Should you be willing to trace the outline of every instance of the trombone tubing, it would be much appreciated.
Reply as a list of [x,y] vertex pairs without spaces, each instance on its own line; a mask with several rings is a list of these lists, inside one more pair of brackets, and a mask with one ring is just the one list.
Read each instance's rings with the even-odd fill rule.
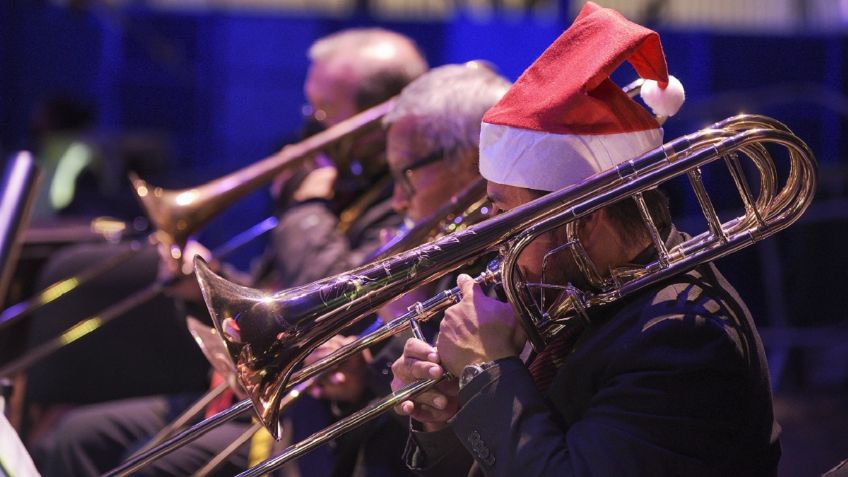
[[130,248],[119,254],[101,261],[91,266],[74,276],[56,281],[39,292],[33,297],[10,306],[0,313],[0,331],[11,326],[30,314],[34,311],[55,301],[90,282],[94,279],[108,272],[131,259],[139,252],[140,245],[135,241],[130,244]]
[[156,281],[141,290],[137,291],[104,309],[101,313],[89,316],[81,320],[61,334],[37,346],[18,358],[11,361],[0,367],[0,377],[14,375],[55,352],[89,335],[93,332],[138,306],[143,304],[157,297],[171,283],[170,279],[165,281]]
[[[656,175],[639,180],[647,172],[671,163],[670,171],[677,173],[676,152],[707,140],[712,141],[726,137],[727,131],[706,130],[675,140],[644,155],[598,175],[591,180],[547,195],[494,218],[484,221],[465,230],[384,260],[292,290],[284,291],[271,296],[227,282],[210,271],[201,260],[196,260],[196,270],[207,305],[219,331],[226,340],[221,321],[230,313],[241,315],[239,324],[243,331],[247,327],[267,341],[278,343],[274,335],[289,336],[295,341],[286,347],[273,345],[279,352],[268,353],[253,345],[249,354],[256,357],[247,362],[238,364],[240,380],[247,390],[258,390],[254,398],[257,413],[267,427],[277,428],[276,399],[291,374],[291,369],[318,345],[327,334],[334,333],[381,306],[392,298],[431,281],[514,237],[541,220],[564,213],[575,219],[576,204],[587,200],[600,191],[621,188],[622,183],[637,184],[644,190],[676,174]],[[279,316],[285,316],[285,299],[290,295],[295,298],[299,313],[283,323],[272,319],[267,329],[260,329],[251,320],[266,324],[270,321],[261,315],[266,306],[274,306]],[[244,345],[228,342],[231,356],[236,362]],[[278,429],[269,429],[274,436],[278,436]],[[265,370],[269,367],[278,368],[269,373]],[[291,335],[291,330],[301,330],[295,335]],[[304,333],[308,325],[313,329]]]
[[[709,231],[684,243],[672,262],[663,262],[662,257],[645,268],[650,272],[623,284],[609,293],[600,293],[591,299],[597,304],[614,300],[698,265],[732,253],[781,230],[798,219],[811,202],[815,185],[815,162],[812,154],[802,141],[788,131],[755,128],[730,137],[711,147],[696,150],[678,164],[672,163],[659,170],[652,170],[634,180],[575,205],[546,219],[521,233],[509,243],[510,248],[503,258],[501,269],[505,282],[510,279],[517,258],[523,248],[538,235],[579,217],[629,196],[636,196],[658,177],[663,177],[662,182],[681,174],[687,173],[753,143],[773,143],[786,147],[789,152],[791,164],[790,178],[777,196],[783,198],[762,211],[764,218],[762,223],[752,223],[749,216],[755,212],[746,209],[746,216],[728,221],[726,227],[732,234],[721,240]],[[280,454],[240,474],[240,477],[259,476],[271,471],[323,443],[359,426],[407,399],[436,385],[440,380],[423,380],[411,384],[386,398],[287,448]],[[750,228],[739,230],[739,222],[750,224]],[[770,157],[751,157],[755,160],[770,160]]]
[[[252,164],[240,170],[197,187],[173,191],[151,186],[136,176],[131,174],[133,189],[156,231],[150,236],[171,249],[176,245],[182,248],[189,236],[226,208],[229,204],[269,181],[283,170],[300,164],[312,154],[333,144],[356,132],[376,126],[387,112],[394,106],[396,99],[392,98],[293,145],[287,146],[270,157]],[[39,294],[37,299],[20,303],[0,314],[0,329],[12,324],[36,309],[51,302],[132,257],[135,253],[127,253],[98,265],[95,270],[54,284]],[[75,341],[76,332],[99,324],[102,317],[95,315],[79,322],[60,336],[32,353],[5,366],[0,371],[4,373],[21,370],[64,346],[68,340]],[[136,302],[129,299],[109,309],[127,310],[124,305]],[[153,298],[149,288],[140,294],[148,299]],[[272,222],[266,221],[262,227],[266,231]]]
[[303,455],[318,446],[370,421],[410,398],[434,387],[447,377],[445,374],[442,378],[417,381],[393,393],[386,398],[372,404],[363,409],[340,420],[324,429],[313,434],[301,441],[288,447],[279,454],[239,474],[238,477],[258,477],[274,470],[288,462]]
[[106,473],[103,477],[123,477],[139,470],[149,463],[195,440],[210,430],[235,418],[251,408],[251,403],[249,399],[245,399],[205,420],[180,432],[157,446],[128,460],[119,466]]
[[299,165],[316,153],[352,135],[377,127],[382,119],[394,106],[396,99],[392,98],[296,143],[286,146],[274,154],[231,173],[195,187],[177,190],[168,190],[150,185],[133,174],[130,178],[139,201],[157,231],[160,242],[170,247],[175,245],[181,248],[189,236],[204,225],[233,202],[243,197],[258,187],[268,183],[282,171]]
[[[293,445],[288,447],[279,454],[238,475],[241,476],[258,476],[276,469],[288,462],[310,451],[316,447],[354,428],[362,425],[404,401],[435,386],[442,380],[448,377],[446,373],[442,378],[417,381],[395,392],[389,397],[376,402]],[[408,312],[386,323],[381,329],[356,341],[352,345],[362,342],[361,349],[390,334],[396,335],[411,328],[416,329],[411,323],[425,321],[431,318],[437,313],[460,301],[463,296],[458,286],[443,291],[424,301],[411,305]],[[474,280],[476,284],[492,284],[500,281],[500,273],[497,261],[493,261]],[[345,358],[334,356],[343,352],[344,348],[340,348],[336,353],[327,357],[326,361],[338,362]],[[305,367],[302,372],[305,374],[311,371]],[[322,364],[321,369],[330,364],[318,362]]]
[[[745,215],[721,224],[718,233],[709,230],[683,243],[670,254],[658,249],[660,258],[645,268],[646,273],[619,284],[614,288],[591,297],[586,306],[610,302],[657,282],[690,269],[700,264],[726,256],[782,230],[798,219],[811,202],[815,185],[816,164],[811,152],[803,142],[786,129],[754,128],[736,134],[708,147],[697,149],[683,160],[670,162],[667,167],[648,171],[640,177],[611,190],[606,190],[560,213],[550,216],[528,228],[511,241],[502,266],[504,288],[509,300],[516,308],[533,346],[544,346],[544,338],[539,331],[540,325],[551,325],[530,321],[532,304],[526,303],[519,292],[510,285],[517,283],[515,276],[517,259],[523,249],[537,236],[563,224],[563,219],[573,220],[618,201],[623,196],[636,196],[647,188],[645,184],[659,184],[679,175],[691,172],[708,163],[735,153],[755,145],[770,143],[785,147],[789,152],[790,170],[787,182],[776,197],[770,189],[763,193],[775,199],[749,210],[747,206]],[[748,156],[755,162],[772,161],[766,151],[765,156],[754,155]],[[776,183],[775,177],[762,177],[762,183],[772,186]],[[736,184],[743,197],[747,191],[746,184]],[[760,165],[758,169],[769,173],[774,172],[774,168]],[[702,209],[706,215],[715,212]]]
[[[204,477],[212,473],[257,432],[263,429],[261,422],[254,420],[250,427],[246,430],[221,452],[215,456],[203,467],[194,473],[192,477]],[[315,376],[293,387],[286,395],[281,402],[281,411],[286,409],[294,403],[320,376]]]
[[[422,302],[416,303],[409,307],[409,311],[393,319],[379,328],[340,348],[323,359],[303,368],[294,374],[288,382],[286,391],[297,390],[301,384],[306,383],[332,368],[346,359],[378,342],[399,334],[410,328],[412,321],[426,321],[440,311],[458,302],[462,298],[458,286],[444,291]],[[127,475],[138,470],[154,460],[186,445],[212,429],[233,419],[251,408],[251,399],[244,399],[231,407],[187,429],[155,447],[133,456],[125,462],[105,475],[109,477],[118,477]],[[491,263],[486,271],[474,278],[477,283],[495,283],[499,281],[500,275]],[[285,401],[281,401],[281,406],[285,406]]]
[[[68,328],[59,335],[37,346],[18,358],[0,365],[0,377],[10,376],[22,371],[64,347],[90,334],[115,319],[153,299],[177,281],[180,277],[171,277],[157,280],[103,309],[98,313],[87,316]],[[133,240],[128,249],[117,255],[96,264],[73,277],[58,281],[44,289],[35,298],[16,304],[0,313],[0,331],[26,317],[33,311],[52,303],[98,277],[133,258],[148,247],[152,246],[155,239],[155,233],[151,233],[145,245]],[[229,240],[211,252],[216,259],[222,259],[249,241],[271,230],[277,223],[276,218],[270,217]]]

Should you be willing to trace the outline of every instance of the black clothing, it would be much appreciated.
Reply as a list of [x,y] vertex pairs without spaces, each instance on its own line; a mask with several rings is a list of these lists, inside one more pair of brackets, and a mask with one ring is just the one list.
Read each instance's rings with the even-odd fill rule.
[[[720,475],[775,476],[780,452],[778,440],[779,428],[774,420],[767,366],[761,343],[746,306],[711,263],[637,292],[608,306],[589,310],[591,321],[567,357],[546,394],[539,393],[525,365],[516,358],[503,359],[470,382],[460,393],[461,407],[446,429],[435,433],[414,433],[406,453],[407,463],[421,475],[456,476],[467,475],[511,476],[658,475],[715,476]],[[682,239],[676,231],[670,232],[669,248]]]
[[273,232],[271,245],[264,259],[272,265],[271,281],[274,289],[283,289],[305,284],[352,269],[361,264],[366,257],[380,246],[380,233],[382,229],[394,230],[401,224],[401,217],[392,210],[390,198],[391,190],[388,186],[379,195],[378,201],[369,207],[345,231],[339,230],[339,217],[333,210],[333,204],[323,200],[312,200],[292,205],[281,214],[279,223]]
[[[45,453],[41,472],[46,476],[98,476],[116,467],[146,442],[140,438],[152,436],[176,418],[197,396],[193,395],[152,397],[108,402],[75,409],[41,445],[34,457],[40,461],[41,453]],[[228,422],[210,431],[191,443],[157,460],[133,475],[146,476],[165,476],[184,477],[198,470],[240,435],[247,426],[241,422]],[[248,445],[243,445],[233,456],[216,471],[214,475],[228,476],[243,470],[247,463]]]

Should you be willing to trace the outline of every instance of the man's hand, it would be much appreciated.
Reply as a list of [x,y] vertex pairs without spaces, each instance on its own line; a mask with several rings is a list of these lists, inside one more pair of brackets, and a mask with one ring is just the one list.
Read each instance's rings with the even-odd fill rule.
[[217,268],[208,249],[198,242],[190,239],[183,250],[172,250],[160,243],[156,248],[160,256],[158,274],[160,281],[176,277],[177,279],[166,291],[167,295],[184,301],[201,302],[202,298],[198,284],[194,274],[193,258],[197,255],[203,257],[213,268]]
[[307,174],[297,189],[293,194],[293,199],[298,202],[314,199],[333,199],[335,185],[338,175],[337,169],[331,165],[326,165],[315,169]]
[[441,323],[437,344],[442,365],[457,377],[466,365],[487,362],[506,357],[519,355],[526,340],[526,336],[517,321],[512,308],[509,304],[488,297],[469,275],[462,274],[457,277],[457,283],[462,293],[462,300],[457,304],[447,309]]
[[[362,399],[366,390],[367,362],[371,357],[364,352],[355,354],[343,362],[335,369],[329,371],[313,386],[308,390],[311,396],[318,399],[325,399],[342,402],[355,403]],[[321,345],[305,358],[304,364],[309,365],[324,358],[343,346],[356,340],[356,336],[346,336],[337,335]]]
[[277,200],[301,202],[312,199],[333,199],[338,172],[332,161],[325,154],[317,154],[310,164],[303,165],[299,168],[287,169],[276,176],[271,185],[271,194]]
[[[394,408],[399,415],[407,415],[424,424],[426,430],[435,431],[445,426],[447,422],[458,410],[458,389],[456,380],[444,380],[436,387],[418,395],[411,400],[405,401]],[[438,363],[439,359],[436,349],[421,340],[410,338],[405,345],[403,353],[392,365],[393,379],[391,385],[392,390],[396,391],[418,380],[439,378],[444,375],[444,371]]]

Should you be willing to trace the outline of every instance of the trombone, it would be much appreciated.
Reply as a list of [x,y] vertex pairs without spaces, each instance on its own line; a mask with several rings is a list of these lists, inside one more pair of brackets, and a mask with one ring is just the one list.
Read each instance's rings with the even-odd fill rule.
[[[463,230],[487,217],[489,204],[485,194],[485,180],[480,178],[467,186],[431,215],[413,226],[410,230],[397,236],[382,247],[371,254],[371,258],[385,257],[392,253],[410,248],[417,244],[439,238],[450,233]],[[127,475],[145,466],[150,462],[191,442],[213,428],[235,418],[250,409],[250,401],[245,399],[237,404],[213,417],[182,431],[178,434],[172,434],[191,418],[182,416],[154,437],[151,442],[106,475]],[[297,382],[283,400],[283,409],[305,389],[309,387],[319,375],[333,368],[349,357],[408,329],[411,316],[408,312],[376,330],[368,330],[356,341],[344,346],[318,363],[303,370],[303,376],[312,376],[307,379],[294,378]],[[214,327],[210,333],[203,324],[189,325],[190,331],[213,366],[228,374],[236,374],[224,342]],[[239,439],[219,454],[219,457],[229,456],[253,433],[262,425],[253,424]],[[199,476],[218,464],[217,458],[198,472]],[[421,320],[428,319],[440,310],[433,310],[426,317],[422,314],[415,318]],[[213,389],[207,394],[213,394],[224,390]],[[209,346],[210,343],[219,343],[221,347]],[[206,395],[201,400],[210,399]]]
[[[430,281],[486,251],[499,247],[502,256],[499,270],[504,288],[534,348],[538,351],[565,328],[585,318],[587,309],[617,300],[647,286],[739,250],[780,231],[798,219],[812,202],[817,164],[809,148],[783,125],[767,117],[742,115],[717,123],[712,127],[677,139],[576,185],[549,194],[499,216],[404,253],[301,287],[270,294],[235,285],[212,273],[200,258],[195,260],[199,282],[217,329],[223,336],[241,382],[258,416],[275,437],[279,436],[279,404],[281,393],[327,363],[317,363],[293,373],[294,367],[321,342],[397,295]],[[524,248],[541,234],[571,223],[592,212],[627,198],[635,201],[657,252],[657,259],[641,268],[612,271],[610,278],[602,278],[596,291],[582,291],[569,286],[559,288],[563,293],[550,309],[540,310],[529,287],[518,273],[516,262]],[[641,193],[682,175],[688,178],[708,225],[706,231],[668,250],[649,214]],[[433,379],[415,383],[317,433],[240,476],[263,475],[332,438],[355,427],[436,384]],[[725,221],[720,220],[701,180],[700,168],[723,159],[735,184],[744,208],[742,215]],[[767,145],[785,148],[790,166],[784,183],[779,189],[777,171]],[[749,159],[760,177],[758,195],[754,195],[741,166],[740,158]],[[577,245],[569,249],[579,264],[593,265]],[[425,309],[424,302],[412,306],[411,313]]]
[[[815,181],[815,159],[807,146],[784,125],[766,116],[738,115],[678,139],[572,187],[554,192],[502,215],[408,251],[311,284],[271,294],[233,284],[211,272],[202,260],[196,260],[196,271],[205,300],[237,370],[239,380],[250,397],[175,436],[149,452],[111,471],[108,475],[126,475],[253,407],[258,417],[275,437],[280,436],[278,404],[285,391],[367,347],[362,341],[353,342],[323,360],[294,372],[294,367],[322,341],[402,293],[429,282],[487,251],[500,248],[504,257],[500,269],[508,296],[518,311],[533,346],[539,349],[586,307],[615,300],[652,283],[733,252],[780,231],[799,218],[811,202]],[[524,283],[515,275],[515,261],[521,250],[539,234],[630,196],[645,210],[641,193],[684,174],[688,177],[708,225],[708,230],[671,250],[665,250],[648,215],[646,224],[658,248],[659,260],[642,269],[614,275],[597,294],[588,295],[572,288],[554,311],[538,312],[530,294],[516,291]],[[699,168],[722,158],[727,165],[745,208],[745,214],[721,223],[701,180]],[[777,191],[777,171],[765,144],[783,146],[788,152],[790,168],[783,187]],[[338,425],[348,426],[374,416],[409,397],[413,389],[395,393],[379,410],[367,409]],[[750,159],[760,176],[760,191],[755,200],[740,163],[739,155]],[[311,440],[309,449],[329,439],[320,435]],[[270,464],[278,466],[296,456],[284,451],[288,457]],[[378,331],[384,338],[392,335],[391,326]],[[421,302],[409,310],[427,312]],[[579,263],[583,259],[577,251],[572,251]],[[229,328],[238,334],[223,332]]]
[[[305,139],[298,143],[286,146],[276,153],[246,167],[200,186],[178,190],[168,190],[150,185],[133,174],[130,178],[134,190],[154,227],[150,242],[162,244],[167,247],[171,258],[178,261],[182,259],[182,251],[189,237],[232,203],[270,181],[283,170],[299,166],[316,153],[333,146],[355,134],[364,133],[379,126],[383,116],[391,110],[396,100],[392,98]],[[179,277],[158,281],[110,306],[97,315],[86,317],[59,335],[0,367],[0,376],[14,375],[56,351],[84,337],[135,307],[155,298]],[[61,281],[48,288],[52,293],[39,292],[38,297],[58,297],[79,286],[80,281],[93,279],[93,275],[110,270],[135,254],[131,251],[99,265],[95,265],[95,269],[70,279]],[[45,298],[33,304],[27,303],[3,313],[3,323],[10,323],[18,320],[38,307],[54,300]]]

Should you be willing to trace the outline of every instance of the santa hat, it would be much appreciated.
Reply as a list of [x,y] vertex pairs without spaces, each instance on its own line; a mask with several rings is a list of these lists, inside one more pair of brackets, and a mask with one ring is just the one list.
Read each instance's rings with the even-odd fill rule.
[[609,79],[609,75],[625,61],[629,61],[639,75],[647,80],[642,89],[643,100],[659,115],[669,116],[675,113],[684,100],[682,85],[668,73],[658,33],[631,22],[615,11],[588,2],[571,25],[522,75],[501,100],[483,116],[480,141],[480,172],[487,180],[503,184],[548,191],[556,190],[579,182],[599,172],[641,155],[662,144],[662,130],[657,120]]

